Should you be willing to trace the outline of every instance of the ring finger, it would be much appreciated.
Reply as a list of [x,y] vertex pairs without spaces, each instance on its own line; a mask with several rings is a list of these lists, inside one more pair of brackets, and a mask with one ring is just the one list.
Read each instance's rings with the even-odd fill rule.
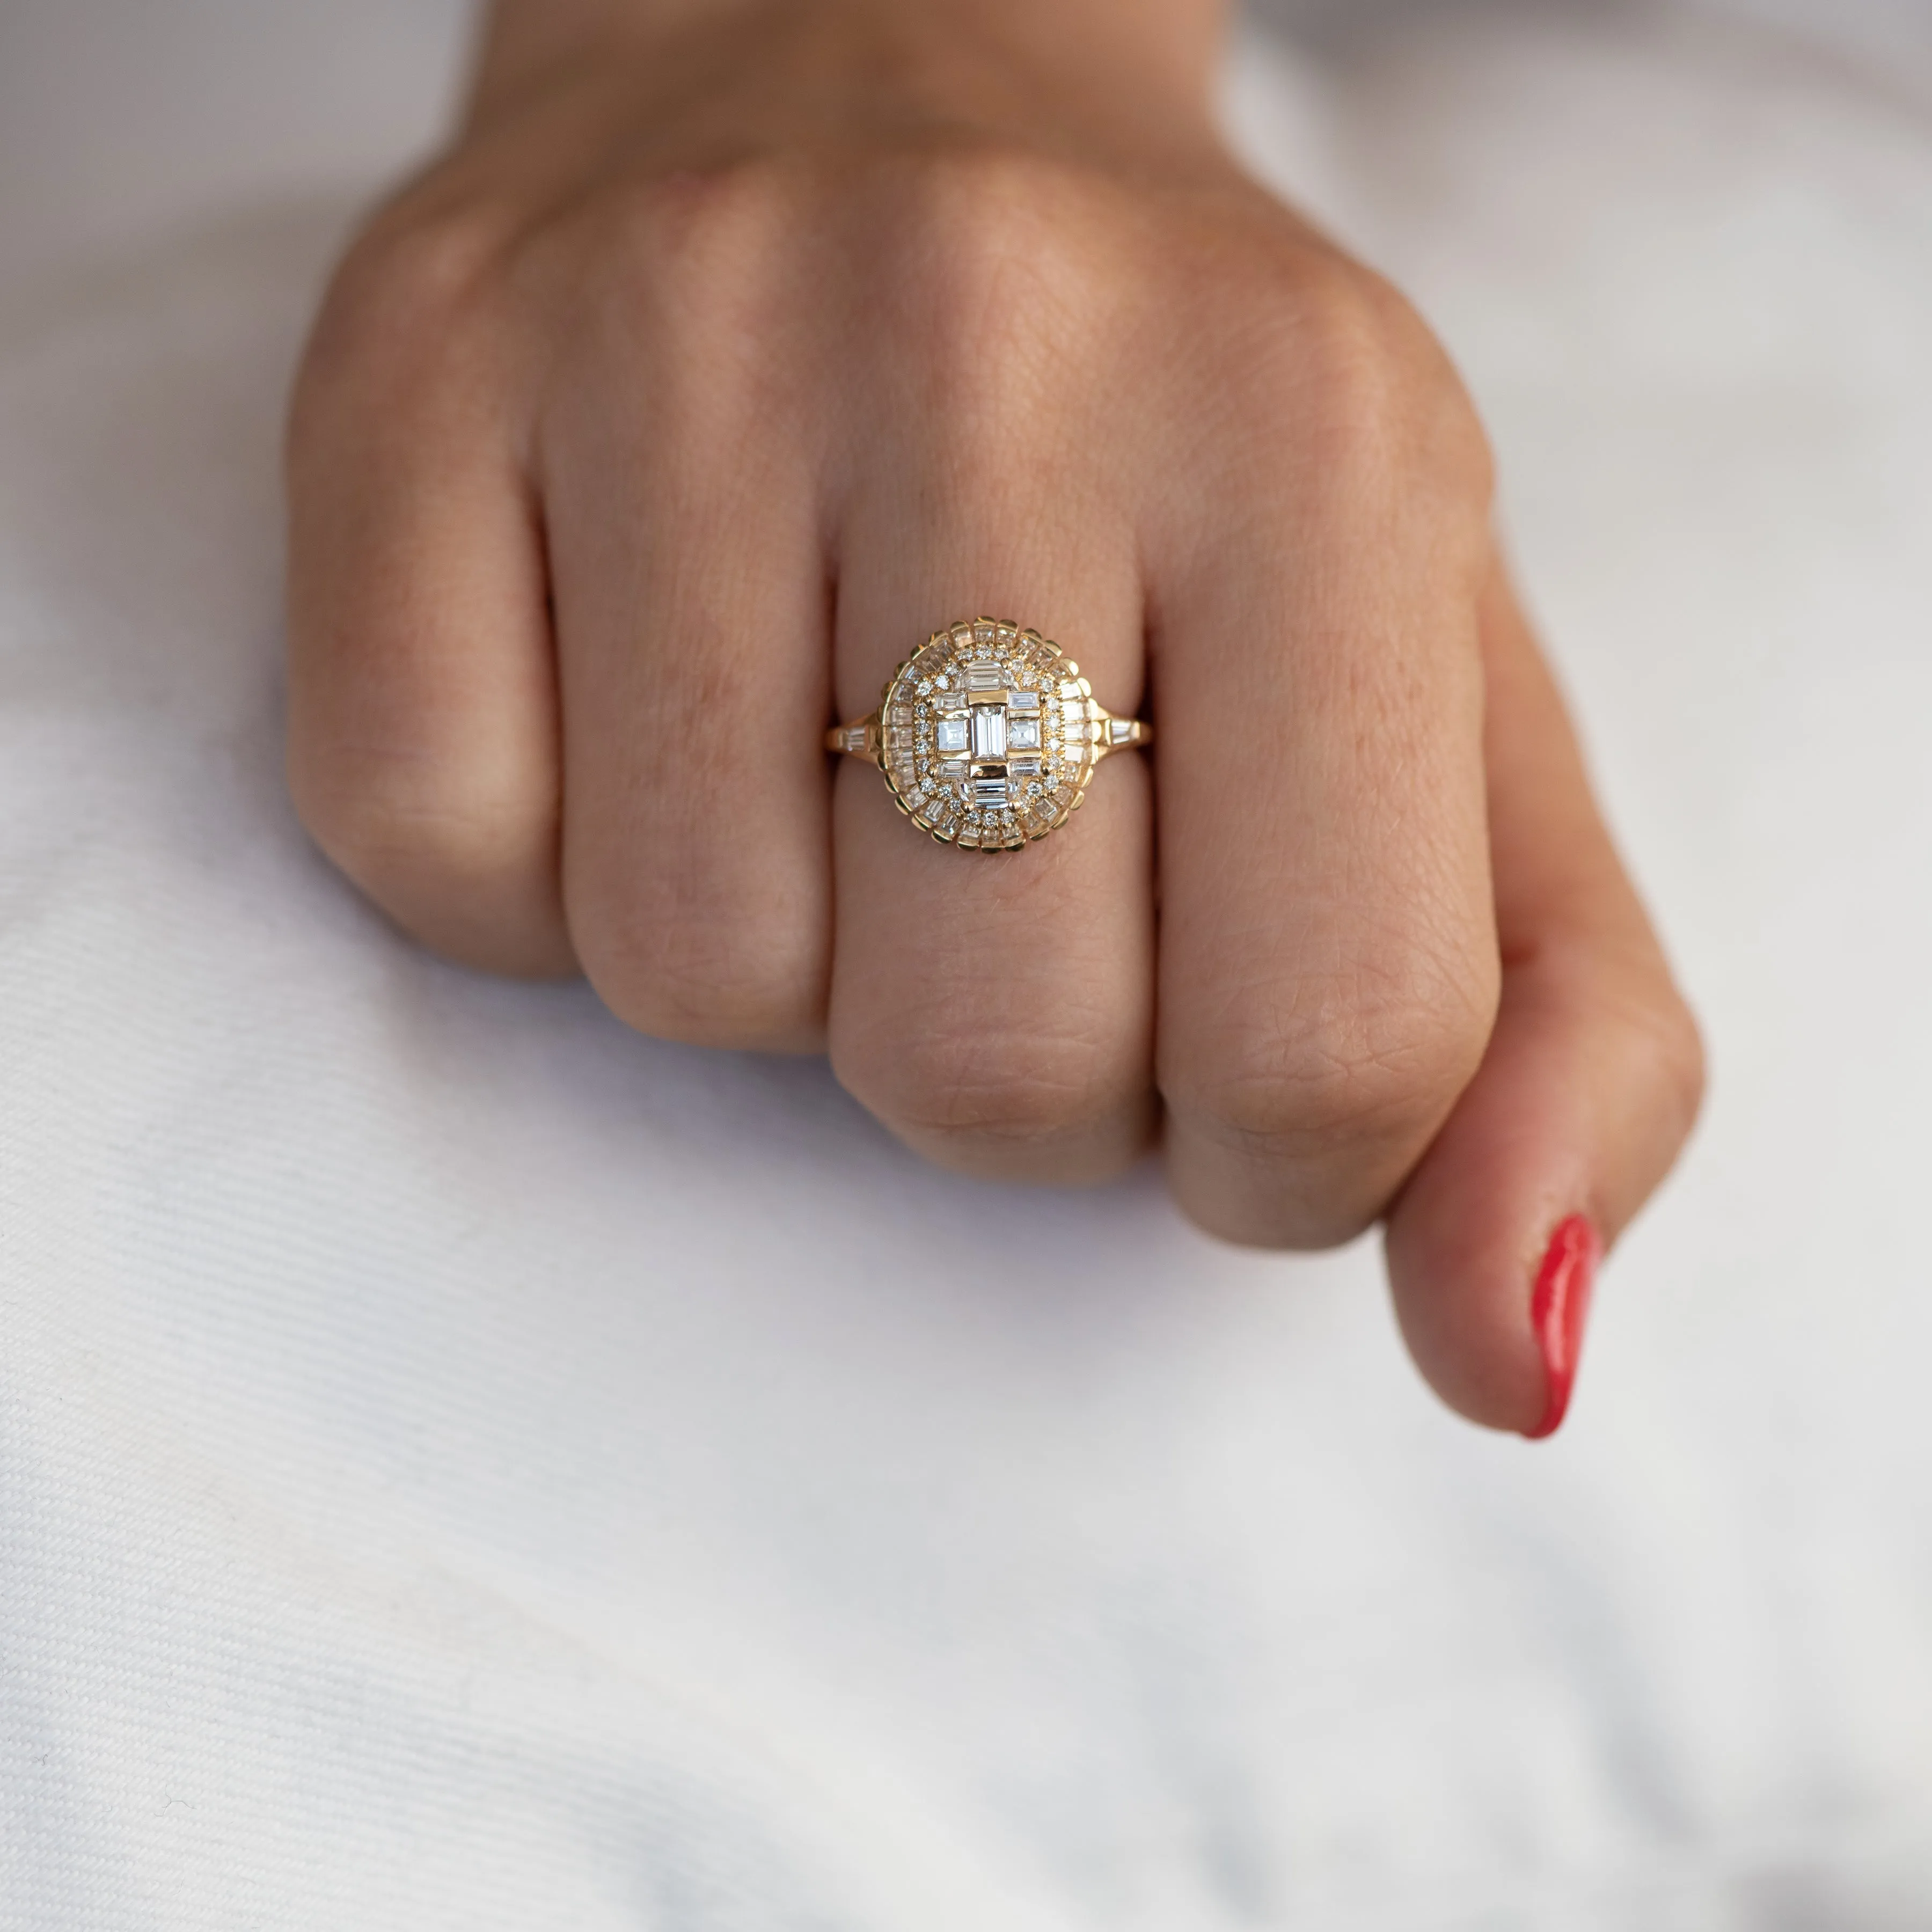
[[[994,1178],[1064,1183],[1100,1178],[1128,1163],[1150,1140],[1156,1114],[1152,1082],[1154,933],[1150,788],[1141,760],[1120,758],[1096,777],[1079,818],[1038,842],[986,856],[933,842],[898,814],[878,773],[854,759],[841,772],[833,804],[836,925],[829,1029],[834,1066],[847,1088],[910,1146],[944,1166]],[[1141,692],[1142,619],[1132,530],[1096,490],[1004,456],[978,464],[955,450],[950,460],[909,458],[862,485],[850,504],[842,550],[836,677],[844,717],[869,712],[893,669],[938,626],[992,610],[1058,640],[1110,709],[1131,716]]]

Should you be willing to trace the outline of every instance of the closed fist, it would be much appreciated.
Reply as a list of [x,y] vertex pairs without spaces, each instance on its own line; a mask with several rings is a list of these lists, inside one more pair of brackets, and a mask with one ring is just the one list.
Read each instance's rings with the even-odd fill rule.
[[[1337,1243],[1383,1216],[1404,1332],[1430,1382],[1467,1415],[1534,1432],[1561,1418],[1596,1238],[1615,1235],[1670,1163],[1697,1106],[1697,1038],[1593,807],[1563,710],[1513,600],[1491,530],[1490,455],[1470,404],[1436,343],[1401,297],[1244,177],[1220,150],[1205,106],[1211,43],[1190,10],[1139,0],[1102,36],[1047,6],[828,4],[797,8],[592,5],[502,14],[469,124],[451,153],[375,218],[337,278],[300,380],[291,435],[290,773],[298,805],[323,849],[404,927],[454,958],[515,974],[583,972],[621,1019],[667,1040],[830,1055],[841,1082],[907,1143],[943,1165],[993,1178],[1079,1183],[1114,1174],[1160,1138],[1180,1204],[1213,1233],[1271,1246]],[[824,754],[825,726],[875,708],[886,677],[935,627],[988,611],[1058,639],[1114,713],[1157,720],[1154,752],[1108,760],[1068,826],[1016,854],[982,858],[932,844],[898,815],[877,771]]]

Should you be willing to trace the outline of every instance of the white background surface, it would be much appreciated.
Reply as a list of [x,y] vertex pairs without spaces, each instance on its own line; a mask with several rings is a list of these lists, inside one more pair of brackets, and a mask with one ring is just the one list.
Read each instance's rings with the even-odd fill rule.
[[[1293,55],[1249,44],[1233,95],[1250,145],[1416,293],[1460,354],[1497,434],[1522,563],[1592,738],[1608,798],[1711,1032],[1717,1084],[1691,1158],[1606,1274],[1576,1408],[1552,1445],[1484,1437],[1436,1412],[1400,1356],[1370,1246],[1315,1262],[1234,1256],[1185,1230],[1148,1177],[1084,1198],[1013,1196],[928,1175],[886,1142],[817,1068],[680,1052],[627,1037],[581,992],[510,989],[444,969],[391,938],[304,848],[278,786],[276,412],[307,306],[352,201],[430,134],[452,82],[454,7],[12,2],[0,22],[0,1926],[55,1928],[1004,1928],[1912,1932],[1932,1924],[1932,1416],[1924,1400],[1932,711],[1932,59],[1918,9],[1820,10],[1810,32],[1631,8],[1334,11]],[[968,1219],[994,1211],[1034,1262],[1019,1288],[947,1264]]]

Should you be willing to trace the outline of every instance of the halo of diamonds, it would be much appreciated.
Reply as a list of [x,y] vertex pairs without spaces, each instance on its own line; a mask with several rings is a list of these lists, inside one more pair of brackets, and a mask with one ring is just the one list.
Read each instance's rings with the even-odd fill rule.
[[937,632],[900,667],[886,686],[880,712],[880,762],[898,808],[938,841],[981,850],[1015,850],[1058,829],[1083,802],[1096,758],[1096,734],[1106,728],[1088,682],[1054,644],[1012,623],[982,617]]

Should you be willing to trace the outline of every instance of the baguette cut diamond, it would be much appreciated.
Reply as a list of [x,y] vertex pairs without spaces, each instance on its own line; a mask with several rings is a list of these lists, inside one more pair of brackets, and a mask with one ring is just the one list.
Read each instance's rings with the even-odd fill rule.
[[1006,756],[1008,742],[1006,712],[1000,706],[976,706],[972,712],[972,755],[975,760],[999,760]]

